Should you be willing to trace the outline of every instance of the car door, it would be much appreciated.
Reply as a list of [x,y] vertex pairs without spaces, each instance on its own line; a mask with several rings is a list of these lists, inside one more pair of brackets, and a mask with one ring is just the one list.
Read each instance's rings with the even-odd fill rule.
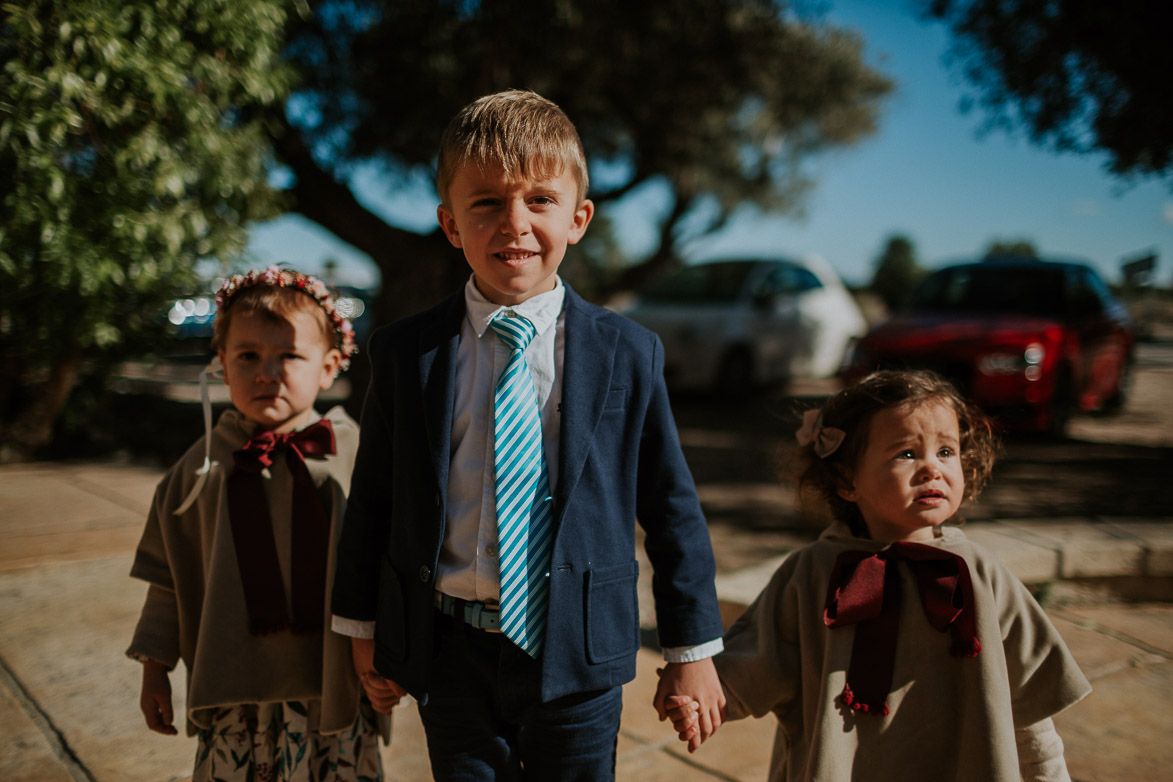
[[811,289],[812,281],[817,286],[818,280],[807,270],[789,263],[776,263],[768,266],[753,284],[749,299],[751,311],[752,339],[758,371],[758,380],[773,381],[789,377],[795,358],[809,348],[810,340],[803,327],[799,298],[804,292]]
[[1067,269],[1067,320],[1079,341],[1079,365],[1075,377],[1077,400],[1083,410],[1098,408],[1115,392],[1127,362],[1130,340],[1126,326],[1127,320],[1126,314],[1096,273],[1088,267],[1073,266]]

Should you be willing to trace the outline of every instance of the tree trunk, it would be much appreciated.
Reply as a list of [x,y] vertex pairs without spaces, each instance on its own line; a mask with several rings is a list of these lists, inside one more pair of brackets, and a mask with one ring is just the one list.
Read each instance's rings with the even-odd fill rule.
[[18,409],[0,444],[0,462],[19,461],[30,461],[35,458],[37,450],[51,442],[55,423],[66,404],[76,381],[82,353],[75,349],[56,359],[50,367],[48,379],[35,390],[32,399]]

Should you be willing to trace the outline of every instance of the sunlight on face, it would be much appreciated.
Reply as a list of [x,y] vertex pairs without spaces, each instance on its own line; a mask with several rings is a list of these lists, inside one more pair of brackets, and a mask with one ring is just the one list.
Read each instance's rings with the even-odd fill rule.
[[547,179],[511,179],[498,167],[483,171],[476,165],[466,164],[455,176],[449,190],[450,206],[440,205],[436,213],[441,226],[451,243],[462,250],[473,271],[478,288],[485,297],[497,304],[512,305],[554,288],[554,278],[569,244],[577,243],[583,236],[593,214],[592,201],[577,201],[578,183],[568,167],[556,177]]
[[838,490],[841,498],[857,504],[872,539],[884,541],[924,541],[933,538],[933,529],[955,515],[964,497],[965,483],[960,451],[959,419],[951,406],[939,401],[917,406],[905,405],[880,410],[871,420],[866,448],[861,454],[846,486]]

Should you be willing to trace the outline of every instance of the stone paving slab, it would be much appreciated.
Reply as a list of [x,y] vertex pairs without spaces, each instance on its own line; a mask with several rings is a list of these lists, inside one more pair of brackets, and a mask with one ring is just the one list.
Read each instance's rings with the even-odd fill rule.
[[1173,713],[1169,706],[1173,691],[1173,665],[1167,662],[1163,664],[1123,669],[1093,681],[1093,692],[1083,701],[1055,718],[1056,727],[1064,742],[1068,767],[1074,782],[1153,782],[1170,779],[1170,770],[1173,766]]
[[999,532],[1017,536],[1024,542],[1055,550],[1060,556],[1057,577],[1067,579],[1140,574],[1144,561],[1144,549],[1138,540],[1123,539],[1092,519],[1014,519],[997,522],[996,527]]
[[45,734],[29,715],[24,706],[11,692],[11,682],[6,680],[0,690],[0,734],[5,738],[0,744],[0,776],[8,782],[72,782],[73,778],[66,766],[61,762]]
[[972,541],[988,549],[1006,565],[1023,583],[1034,584],[1050,581],[1059,575],[1061,553],[1058,548],[1035,539],[1033,535],[1023,537],[1022,530],[996,522],[979,522],[965,525],[964,533]]
[[1124,538],[1138,541],[1144,550],[1144,557],[1142,571],[1145,576],[1173,577],[1173,528],[1168,519],[1154,519],[1143,521],[1103,518],[1104,528]]

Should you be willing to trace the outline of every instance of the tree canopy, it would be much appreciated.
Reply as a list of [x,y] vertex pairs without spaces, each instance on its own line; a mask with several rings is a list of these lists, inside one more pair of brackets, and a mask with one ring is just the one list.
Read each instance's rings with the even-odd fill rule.
[[926,17],[944,21],[952,31],[951,59],[978,92],[978,101],[988,112],[990,126],[1006,129],[1023,126],[1032,142],[1068,153],[1105,152],[1109,171],[1124,178],[1162,177],[1173,187],[1173,105],[1168,98],[1168,79],[1173,70],[1173,49],[1167,41],[1173,26],[1173,6],[1166,0],[1122,0],[1110,3],[1085,0],[928,0],[922,5]]
[[871,285],[872,291],[880,297],[889,310],[898,309],[908,295],[914,285],[924,274],[924,270],[918,263],[914,243],[905,235],[893,235],[887,239],[884,249],[875,262],[875,269]]
[[235,255],[243,245],[248,221],[274,214],[273,196],[266,183],[268,136],[259,107],[283,104],[291,74],[279,57],[287,18],[283,0],[190,0],[167,3],[123,2],[119,0],[35,0],[0,5],[0,276],[0,442],[20,456],[45,443],[85,358],[92,364],[160,334],[165,303],[190,283],[197,258]]
[[860,38],[772,0],[687,0],[678,2],[479,0],[319,0],[291,35],[288,55],[302,79],[290,105],[287,133],[277,139],[278,154],[294,175],[292,208],[370,254],[382,269],[392,314],[428,304],[441,264],[424,266],[410,259],[443,255],[460,278],[468,273],[439,236],[423,237],[398,229],[360,204],[346,183],[357,165],[379,165],[391,190],[413,177],[430,181],[438,139],[449,118],[464,104],[483,94],[507,88],[531,88],[558,103],[578,126],[592,167],[592,198],[602,210],[649,182],[665,185],[669,198],[658,225],[659,247],[618,282],[629,285],[670,262],[683,240],[720,227],[735,208],[746,203],[775,213],[796,210],[809,183],[803,166],[814,153],[855,142],[873,131],[880,103],[891,87],[888,80],[862,62]]

